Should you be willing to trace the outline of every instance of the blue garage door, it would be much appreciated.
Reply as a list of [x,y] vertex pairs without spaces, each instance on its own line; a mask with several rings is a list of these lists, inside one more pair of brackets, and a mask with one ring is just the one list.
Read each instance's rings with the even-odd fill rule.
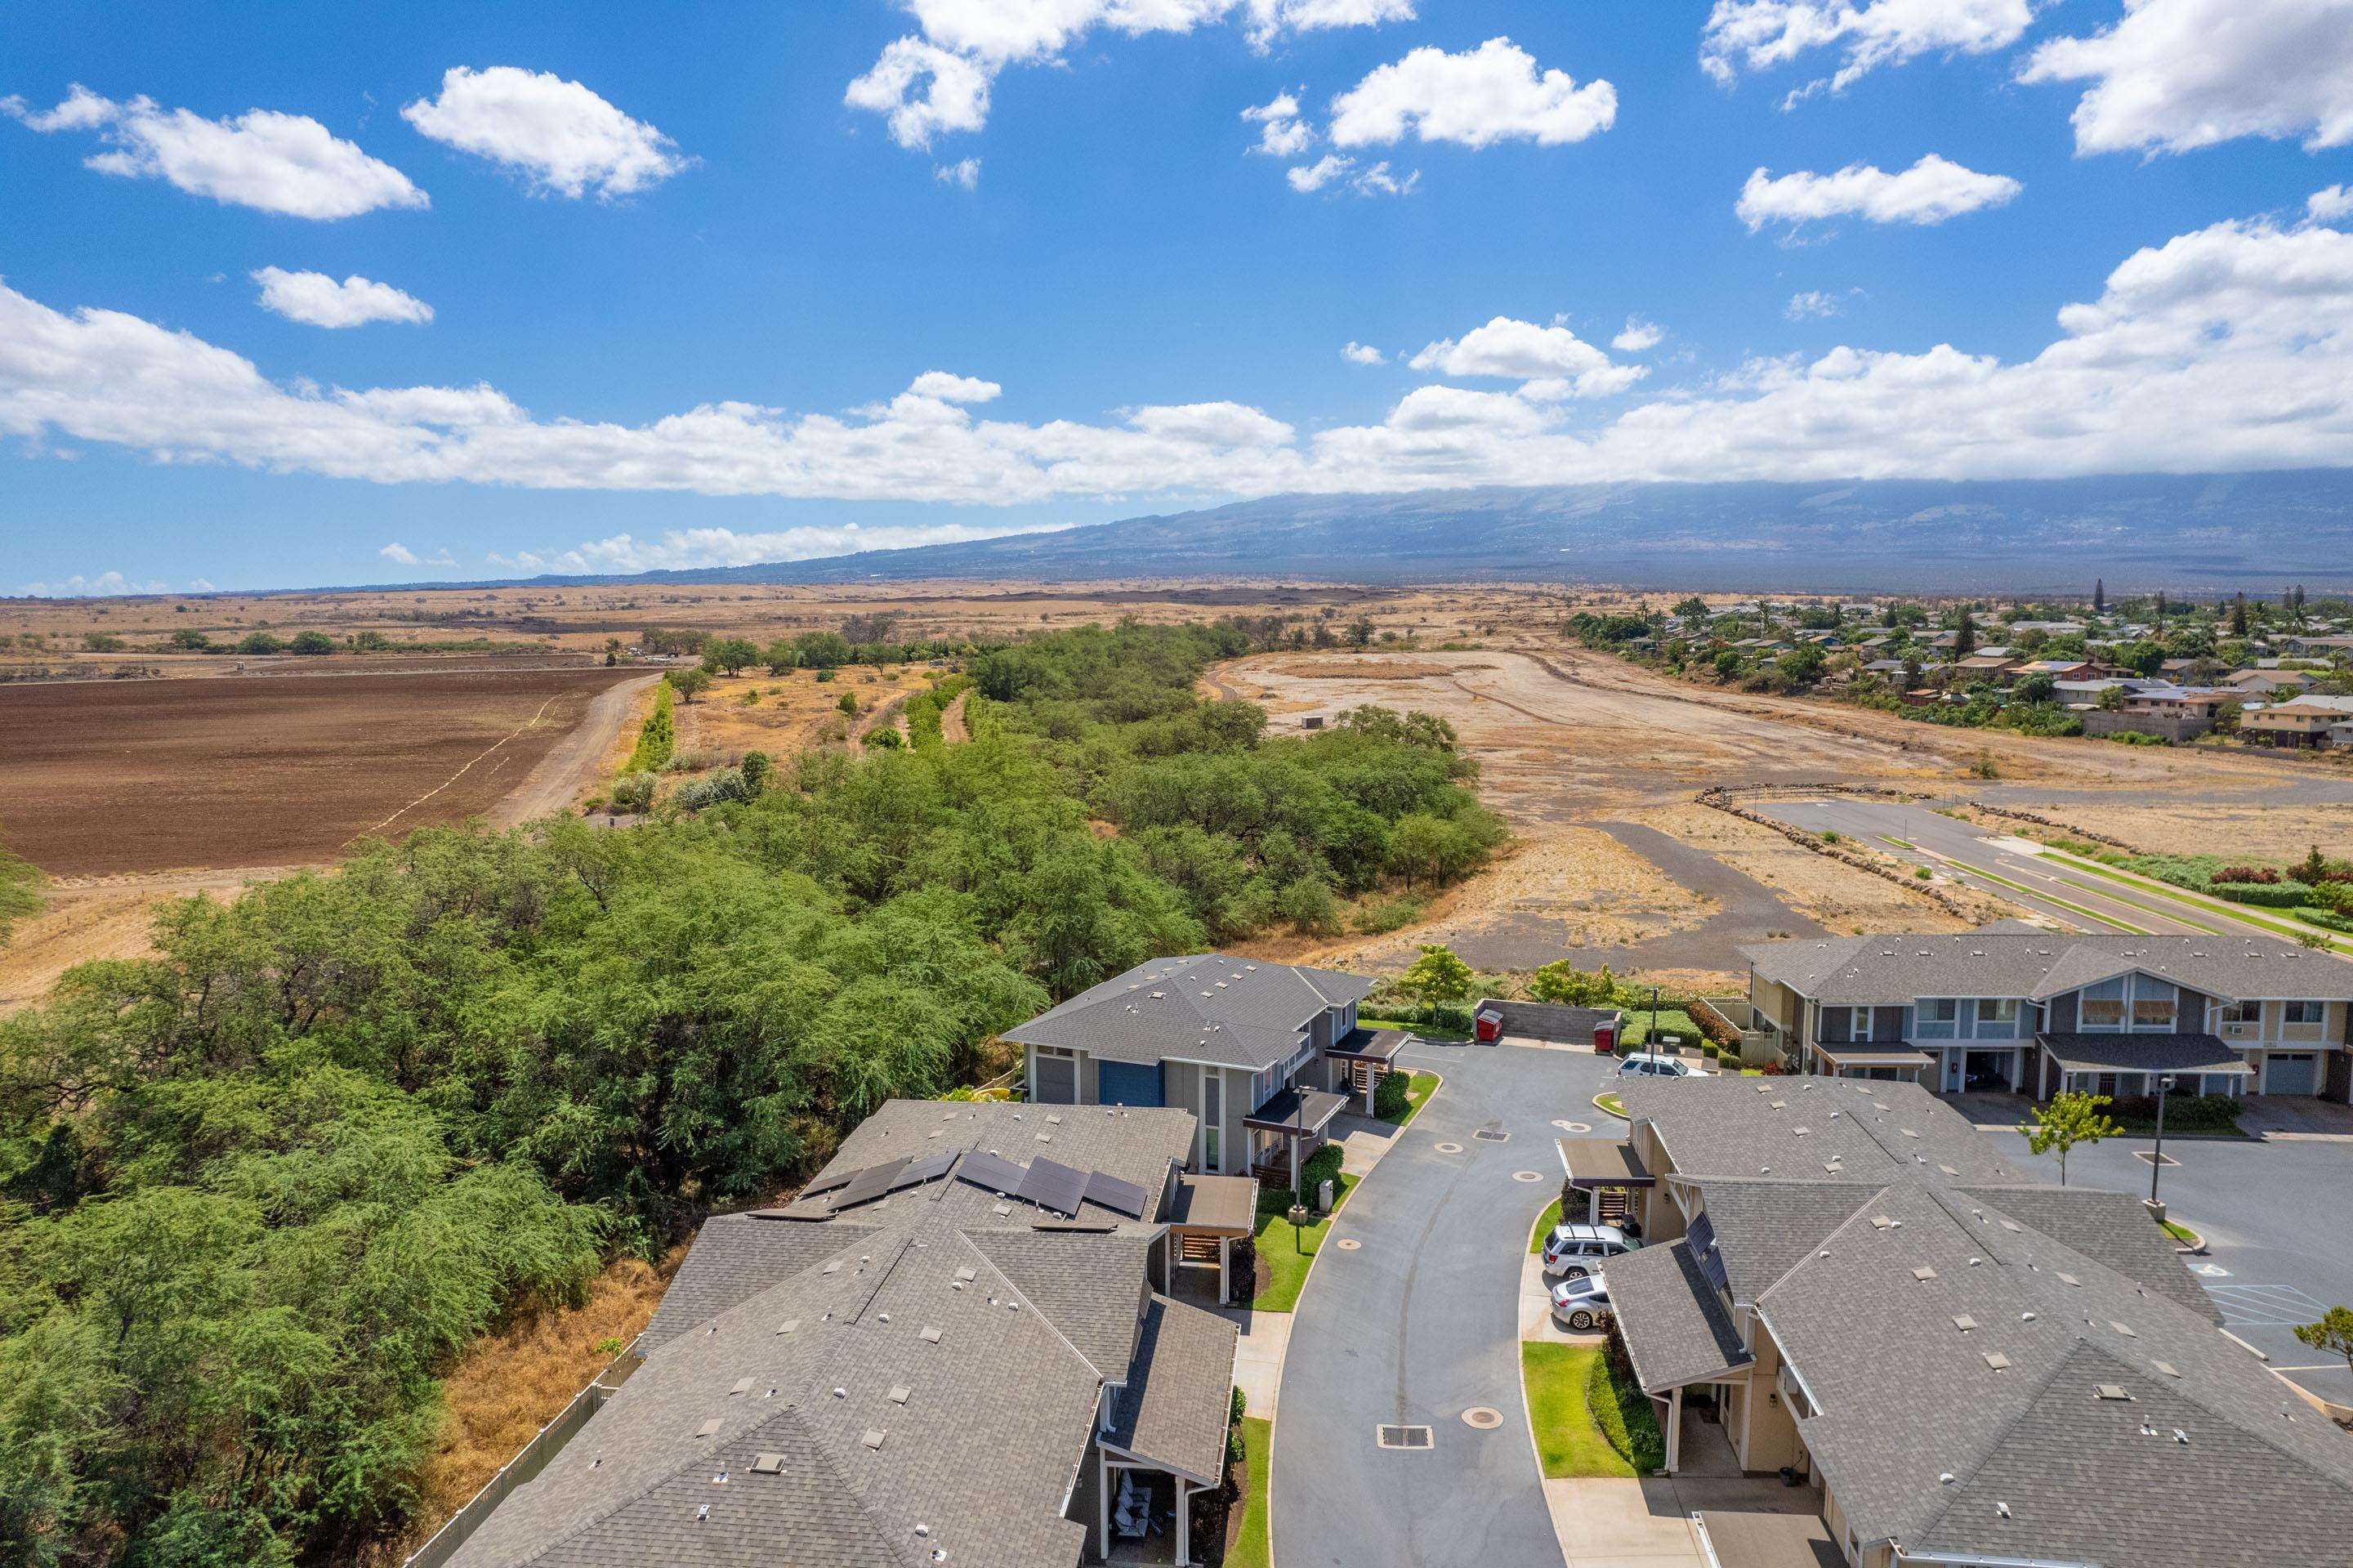
[[1098,1065],[1098,1097],[1101,1104],[1139,1107],[1158,1107],[1164,1105],[1159,1066],[1116,1063],[1104,1061]]
[[2318,1090],[2318,1063],[2316,1054],[2310,1053],[2282,1054],[2275,1052],[2270,1054],[2266,1092],[2274,1095],[2312,1096]]

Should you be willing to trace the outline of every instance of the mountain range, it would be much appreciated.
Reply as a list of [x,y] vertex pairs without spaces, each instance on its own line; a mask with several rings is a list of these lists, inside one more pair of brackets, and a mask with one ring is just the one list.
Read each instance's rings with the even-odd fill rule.
[[1381,495],[1286,495],[1045,533],[788,562],[535,581],[823,584],[943,578],[1040,581],[1155,577],[1278,577],[1360,582],[1511,580],[1609,583],[1644,588],[1813,591],[2081,591],[2103,577],[2112,590],[2160,588],[2211,592],[2353,582],[2353,470],[2223,475],[2145,475],[2005,482],[1894,480],[1841,482],[1656,482],[1436,491]]

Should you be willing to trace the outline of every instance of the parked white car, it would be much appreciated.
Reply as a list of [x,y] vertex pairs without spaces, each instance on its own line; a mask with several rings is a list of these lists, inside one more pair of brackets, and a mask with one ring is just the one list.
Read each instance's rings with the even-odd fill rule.
[[1617,1070],[1617,1075],[1623,1077],[1639,1076],[1676,1077],[1703,1075],[1698,1069],[1680,1058],[1648,1053],[1638,1052],[1623,1058]]
[[1587,1332],[1608,1328],[1614,1318],[1604,1275],[1597,1273],[1586,1277],[1567,1279],[1553,1287],[1551,1294],[1552,1313],[1572,1331]]
[[1546,1237],[1542,1249],[1544,1272],[1578,1279],[1599,1269],[1606,1259],[1637,1249],[1641,1244],[1615,1225],[1574,1223],[1556,1225]]

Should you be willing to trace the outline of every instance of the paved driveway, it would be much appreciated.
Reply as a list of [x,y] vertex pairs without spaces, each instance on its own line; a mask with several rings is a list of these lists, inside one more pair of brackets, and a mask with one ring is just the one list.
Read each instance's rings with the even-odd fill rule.
[[[1517,1319],[1522,1258],[1535,1217],[1559,1191],[1556,1118],[1587,1122],[1599,1132],[1620,1126],[1589,1105],[1612,1063],[1587,1053],[1512,1046],[1416,1044],[1402,1059],[1445,1074],[1447,1082],[1344,1207],[1332,1236],[1363,1243],[1352,1252],[1327,1242],[1298,1304],[1282,1372],[1271,1483],[1275,1559],[1286,1568],[1346,1564],[1348,1568],[1557,1568],[1562,1562],[1529,1437],[1519,1372]],[[1424,1452],[1379,1449],[1375,1429],[1383,1423],[1430,1426],[1434,1445]],[[1484,1432],[1464,1424],[1463,1412],[1482,1405],[1502,1414],[1502,1423]],[[1473,1137],[1482,1128],[1510,1133],[1502,1144]]]

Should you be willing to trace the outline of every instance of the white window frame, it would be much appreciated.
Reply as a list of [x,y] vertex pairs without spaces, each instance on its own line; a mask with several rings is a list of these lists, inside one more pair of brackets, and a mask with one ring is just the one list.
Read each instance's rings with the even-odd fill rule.
[[[2326,1003],[2308,1000],[2287,1000],[2283,1001],[2282,1022],[2284,1026],[2296,1024],[2311,1025],[2324,1023],[2327,1016]],[[2308,1010],[2310,1016],[2300,1016]]]

